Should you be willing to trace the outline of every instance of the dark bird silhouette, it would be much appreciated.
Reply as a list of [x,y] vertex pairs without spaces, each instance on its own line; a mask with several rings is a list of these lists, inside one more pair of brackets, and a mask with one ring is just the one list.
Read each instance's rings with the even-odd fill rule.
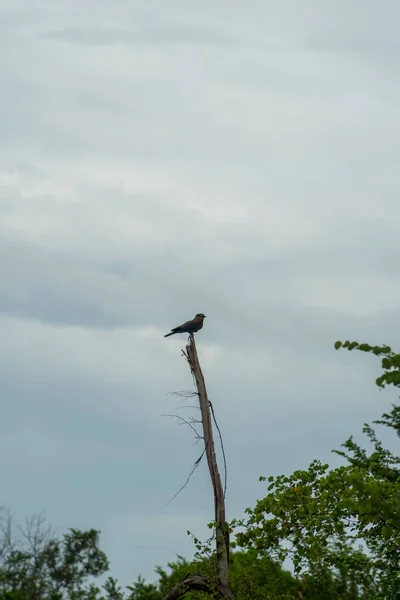
[[167,337],[179,333],[187,333],[192,334],[200,330],[203,326],[203,321],[206,316],[202,313],[198,313],[192,320],[188,321],[183,324],[172,329],[170,333],[167,334],[163,337]]

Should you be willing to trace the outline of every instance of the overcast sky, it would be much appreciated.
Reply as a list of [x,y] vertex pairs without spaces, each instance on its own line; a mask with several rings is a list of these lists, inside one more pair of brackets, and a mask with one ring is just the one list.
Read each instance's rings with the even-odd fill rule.
[[2,0],[0,19],[0,367],[1,394],[0,449],[1,504],[10,508],[18,521],[44,510],[48,521],[61,534],[69,527],[102,529],[102,546],[111,559],[112,574],[128,585],[140,574],[151,580],[154,566],[194,552],[186,529],[205,539],[214,506],[209,478],[204,464],[195,474],[189,486],[169,505],[201,451],[190,432],[162,414],[196,415],[169,392],[192,388],[192,381],[181,352],[187,336],[162,337],[171,328],[203,311],[208,317],[196,340],[210,395],[223,433],[228,464],[227,517],[239,517],[267,490],[257,477],[305,468],[315,458],[337,464],[330,451],[386,410],[397,395],[374,387],[380,364],[372,356],[333,350],[334,340],[347,338],[400,347],[400,178],[400,82],[399,1],[323,0],[238,1],[128,0]]

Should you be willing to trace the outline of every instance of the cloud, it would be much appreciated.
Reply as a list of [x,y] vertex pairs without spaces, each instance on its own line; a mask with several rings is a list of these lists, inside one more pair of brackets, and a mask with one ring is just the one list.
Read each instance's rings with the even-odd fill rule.
[[[173,505],[164,506],[184,482],[199,453],[187,431],[160,414],[191,414],[171,392],[192,388],[192,380],[180,352],[186,337],[162,338],[170,328],[202,311],[208,317],[196,339],[210,394],[224,438],[228,461],[228,496],[230,516],[237,516],[261,494],[258,475],[301,469],[314,458],[333,461],[330,451],[389,406],[391,391],[380,394],[373,386],[380,365],[374,358],[332,349],[337,338],[394,344],[400,321],[399,253],[398,112],[398,4],[387,2],[387,11],[373,2],[323,4],[286,2],[273,6],[254,0],[250,6],[207,0],[196,6],[177,0],[167,3],[51,3],[40,1],[29,7],[18,1],[6,9],[0,27],[0,64],[2,72],[0,166],[0,372],[4,401],[1,447],[10,460],[2,468],[6,503],[21,517],[44,508],[54,527],[100,527],[118,577],[127,584],[140,572],[150,578],[153,567],[193,551],[185,529],[198,529],[213,516],[207,471],[202,467]],[[15,463],[21,475],[15,484]]]
[[168,45],[172,44],[193,45],[229,46],[240,44],[240,40],[228,35],[222,30],[214,30],[210,28],[196,26],[184,23],[173,22],[160,24],[150,27],[133,27],[129,29],[114,28],[110,29],[79,29],[69,28],[58,30],[51,30],[40,33],[39,37],[46,40],[67,42],[85,45],[97,45],[101,46],[113,44],[154,45]]

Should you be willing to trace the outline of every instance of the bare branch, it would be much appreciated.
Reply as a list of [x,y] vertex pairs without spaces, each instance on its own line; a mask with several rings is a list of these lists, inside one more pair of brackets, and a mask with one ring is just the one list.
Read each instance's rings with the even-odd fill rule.
[[12,552],[16,548],[18,544],[14,541],[13,537],[12,524],[12,518],[10,512],[1,506],[0,511],[5,514],[0,517],[0,530],[1,534],[0,547],[0,558],[5,557],[8,553]]
[[178,415],[170,414],[163,414],[160,416],[174,418],[178,420],[179,421],[181,425],[187,425],[194,433],[196,437],[197,438],[195,443],[198,443],[199,440],[204,438],[199,434],[199,433],[195,427],[195,424],[201,424],[201,421],[197,420],[193,417],[191,417],[188,419],[183,418]]
[[186,481],[183,485],[178,491],[167,503],[167,505],[175,499],[183,490],[188,484],[194,472],[197,468],[198,467],[205,452],[205,448],[201,455],[194,464],[192,469]]
[[215,596],[224,600],[233,600],[233,595],[227,587],[219,583],[211,585],[208,581],[202,574],[194,575],[186,574],[179,583],[175,585],[172,589],[164,598],[164,600],[177,600],[191,590],[194,591],[200,591],[216,597]]
[[197,392],[194,390],[182,390],[180,391],[170,392],[170,393],[166,395],[174,395],[186,398],[187,399],[198,396],[198,392]]

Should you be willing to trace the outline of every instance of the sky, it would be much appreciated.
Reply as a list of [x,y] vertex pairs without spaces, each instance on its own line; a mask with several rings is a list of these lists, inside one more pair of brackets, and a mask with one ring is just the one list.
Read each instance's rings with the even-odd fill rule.
[[111,559],[111,573],[125,586],[141,576],[154,581],[154,567],[174,560],[177,553],[191,559],[195,548],[186,530],[205,540],[209,533],[206,524],[214,518],[210,478],[203,463],[177,498],[169,502],[184,483],[201,451],[190,430],[168,415],[196,416],[196,408],[172,392],[194,389],[182,352],[187,336],[162,337],[173,327],[201,312],[207,316],[203,330],[196,335],[199,356],[224,441],[228,466],[227,517],[239,517],[267,492],[258,476],[290,473],[318,458],[335,466],[340,459],[330,452],[354,433],[360,442],[362,425],[380,416],[398,396],[375,388],[380,362],[368,355],[333,350],[334,341],[349,339],[399,348],[400,308],[400,179],[400,44],[398,33],[400,6],[396,0],[345,0],[218,1],[70,0],[0,0],[0,472],[2,487],[0,505],[10,509],[17,523],[41,511],[60,535],[70,527],[101,529],[101,545]]

